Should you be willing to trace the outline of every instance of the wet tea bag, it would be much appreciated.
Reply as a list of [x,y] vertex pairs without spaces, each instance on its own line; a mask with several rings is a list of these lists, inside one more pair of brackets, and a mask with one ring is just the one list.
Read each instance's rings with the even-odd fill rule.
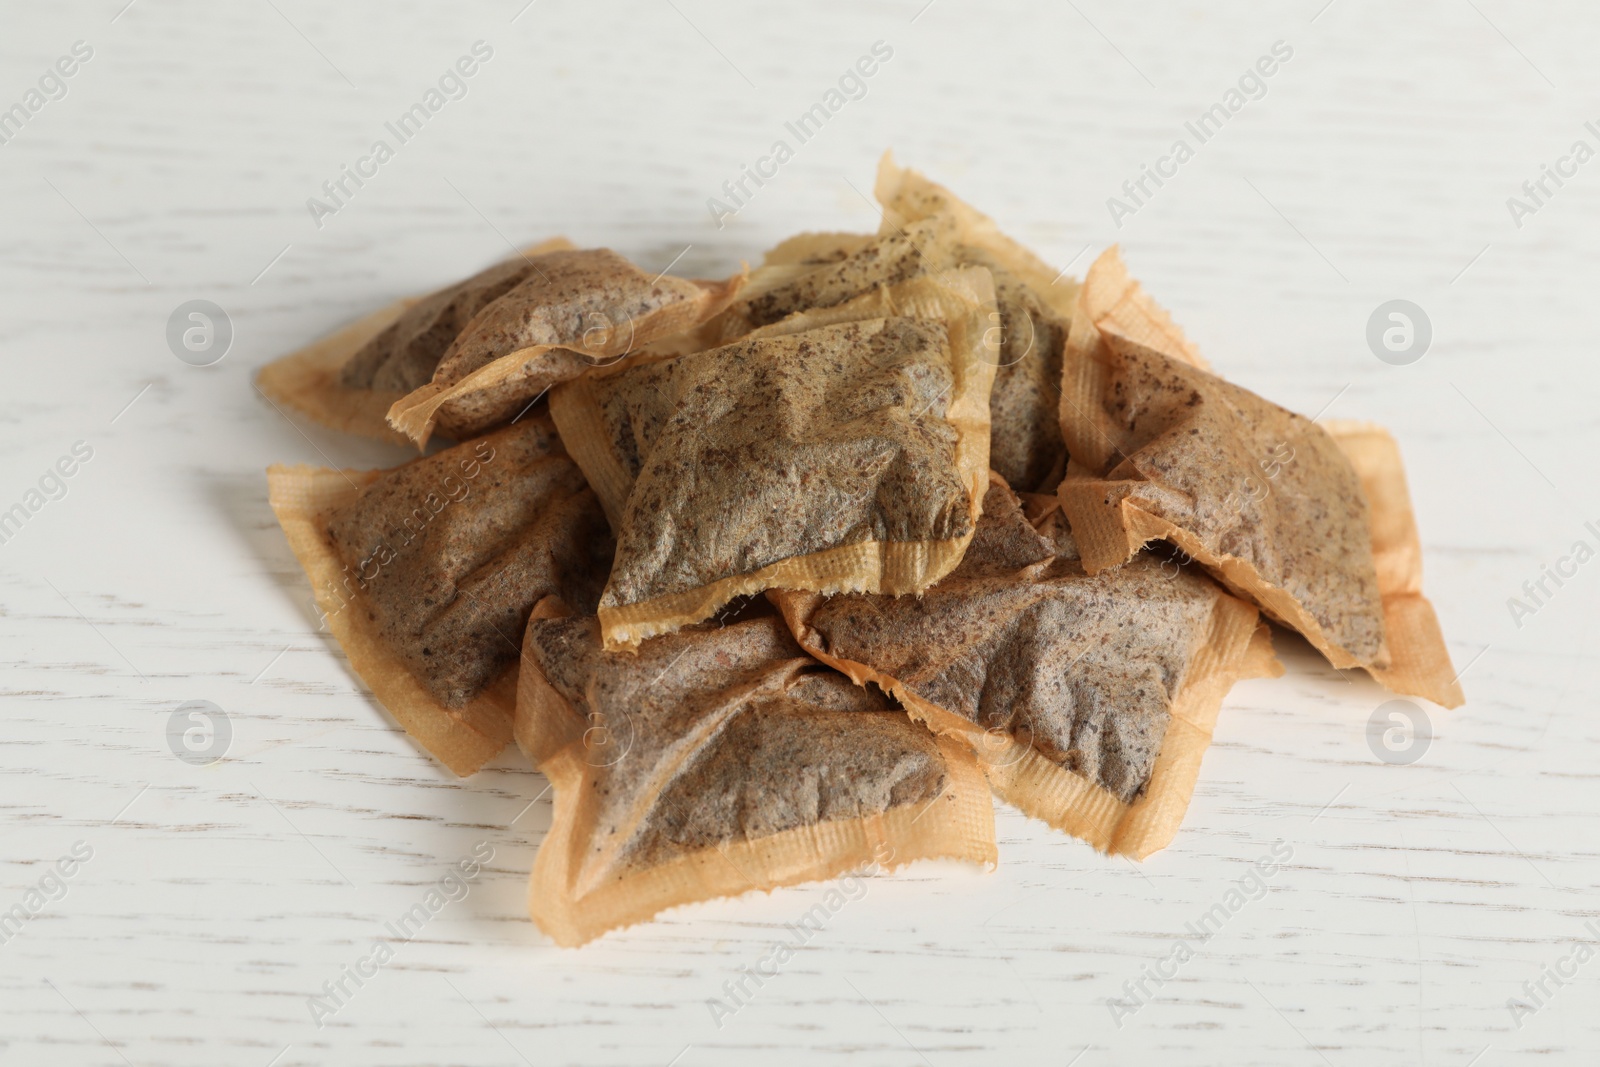
[[713,325],[713,340],[728,342],[798,311],[835,305],[879,286],[896,284],[921,274],[967,265],[985,266],[994,276],[1000,315],[996,378],[991,395],[991,466],[1020,487],[1052,489],[1060,479],[1065,459],[1057,414],[1061,357],[1077,284],[1052,271],[1023,247],[1000,233],[992,221],[947,191],[912,171],[901,170],[887,154],[880,166],[877,191],[885,212],[879,234],[871,240],[841,239],[839,234],[799,235],[772,251],[745,291]]
[[906,227],[858,241],[839,235],[799,235],[774,249],[743,292],[714,323],[713,342],[728,343],[797,312],[836,306],[881,286],[891,286],[926,273],[948,269],[952,265],[951,240],[955,231],[947,218],[937,217],[909,223]]
[[789,265],[816,266],[839,261],[875,240],[875,235],[840,232],[804,232],[787,238],[764,254],[762,267]]
[[[947,258],[947,264],[986,266],[994,276],[1001,323],[1001,342],[991,400],[991,466],[1019,490],[1052,490],[1060,479],[1066,455],[1057,414],[1062,352],[1075,302],[1077,283],[1049,267],[1024,247],[1001,232],[993,221],[945,189],[914,171],[898,167],[888,152],[880,163],[875,193],[884,210],[881,233],[915,239],[931,258]],[[917,227],[942,218],[949,228],[948,250],[938,250],[919,237]]]
[[870,681],[893,693],[915,717],[940,734],[963,738],[972,746],[998,796],[1029,814],[1106,850],[1142,858],[1169,843],[1186,810],[1222,699],[1237,678],[1281,673],[1255,608],[1227,594],[1202,574],[1148,554],[1098,575],[1087,575],[1072,554],[1066,530],[1035,531],[1016,496],[996,477],[975,537],[959,568],[919,598],[772,592],[802,647],[862,684]]
[[576,945],[682,904],[833,877],[870,866],[889,868],[923,858],[946,858],[991,865],[996,861],[992,805],[976,762],[964,745],[935,737],[885,700],[806,657],[773,614],[727,625],[705,624],[648,642],[635,654],[605,652],[594,617],[551,617],[561,610],[545,608],[528,624],[517,714],[517,738],[555,787],[553,825],[540,847],[529,883],[529,911],[536,923],[560,945]]
[[265,366],[257,376],[257,387],[272,401],[289,407],[325,426],[382,440],[405,443],[409,440],[386,422],[389,408],[408,393],[430,381],[441,356],[474,314],[531,274],[530,261],[543,254],[573,248],[565,238],[555,238],[523,250],[516,258],[500,263],[464,281],[425,296],[405,299],[370,315],[316,343]]
[[374,695],[414,738],[458,774],[470,774],[510,741],[515,679],[523,627],[533,606],[548,595],[593,610],[610,560],[611,542],[602,511],[575,464],[565,454],[549,417],[531,417],[501,430],[387,471],[348,471],[278,466],[268,469],[270,500],[292,548],[307,573],[326,624]]
[[1378,683],[1393,692],[1424,697],[1450,709],[1465,702],[1458,675],[1451,662],[1435,610],[1422,593],[1422,557],[1420,541],[1398,445],[1388,430],[1373,424],[1347,420],[1328,420],[1323,426],[1354,468],[1369,504],[1372,549],[1390,653],[1389,667],[1367,667]]
[[985,335],[995,313],[988,271],[972,267],[880,289],[841,305],[802,312],[717,349],[592,374],[554,391],[551,412],[617,530],[619,550],[598,612],[607,646],[616,649],[703,619],[735,597],[771,588],[918,593],[955,567],[972,534],[987,484],[988,390],[994,365]]
[[[1112,247],[1096,261],[1085,280],[1067,348],[1061,412],[1063,433],[1074,461],[1057,494],[1091,572],[1119,565],[1152,539],[1170,541],[1275,620],[1300,632],[1338,668],[1363,667],[1386,684],[1406,684],[1401,691],[1453,707],[1462,701],[1436,624],[1414,581],[1407,589],[1406,631],[1388,634],[1386,599],[1374,562],[1374,531],[1396,527],[1395,507],[1411,512],[1405,496],[1369,497],[1350,458],[1327,429],[1199,368],[1160,328],[1139,333],[1128,324],[1158,322],[1165,313],[1132,316],[1128,308],[1153,307]],[[1402,647],[1408,659],[1397,664],[1393,655]]]
[[744,273],[722,282],[694,281],[664,274],[653,277],[608,248],[552,252],[532,259],[533,273],[480,311],[454,339],[428,382],[394,404],[388,415],[390,423],[421,446],[436,429],[458,439],[513,419],[553,385],[643,350],[656,341],[693,330],[726,308],[744,283]]

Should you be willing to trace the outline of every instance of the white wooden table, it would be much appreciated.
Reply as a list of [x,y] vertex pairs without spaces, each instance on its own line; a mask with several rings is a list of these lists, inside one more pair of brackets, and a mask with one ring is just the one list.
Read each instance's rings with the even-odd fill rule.
[[[1056,5],[940,0],[755,7],[707,0],[347,5],[98,0],[10,7],[0,18],[0,108],[39,101],[0,148],[1,511],[22,503],[28,518],[0,544],[0,910],[23,908],[0,949],[0,1064],[746,1064],[751,1062],[1440,1065],[1595,1062],[1599,965],[1574,947],[1598,932],[1596,654],[1600,564],[1584,564],[1520,621],[1507,607],[1597,521],[1600,162],[1559,164],[1600,111],[1593,5],[1472,0],[1184,3],[1138,12],[1101,0]],[[306,584],[266,506],[263,468],[274,460],[389,466],[405,453],[289,421],[252,393],[251,374],[266,361],[396,297],[447,282],[547,234],[615,247],[648,267],[712,276],[798,229],[872,229],[872,169],[885,146],[994,214],[1010,232],[1076,273],[1112,240],[1224,374],[1302,412],[1381,420],[1403,443],[1427,556],[1427,579],[1470,701],[1455,713],[1429,709],[1433,740],[1406,763],[1375,757],[1366,724],[1387,695],[1280,638],[1287,678],[1241,684],[1227,702],[1185,826],[1172,847],[1135,869],[1002,808],[997,872],[920,865],[875,881],[720,1028],[707,1005],[823,893],[816,885],[687,908],[577,951],[555,949],[524,919],[524,877],[551,815],[544,780],[511,751],[470,781],[454,781],[389,722],[313,623]],[[494,855],[465,898],[447,905],[319,1028],[309,1006],[475,846]],[[319,227],[306,206],[480,39],[493,55]],[[1293,56],[1118,227],[1106,206],[1280,40]],[[1145,978],[1278,840],[1293,857],[1168,979]],[[223,307],[235,338],[215,366],[188,366],[168,350],[167,317],[194,298]],[[1390,366],[1368,350],[1367,317],[1395,297],[1425,309],[1434,341],[1420,362]],[[186,701],[215,703],[232,733],[223,760],[200,767],[173,756],[168,724]],[[894,53],[806,144],[785,130],[879,40]],[[705,203],[782,137],[795,155],[719,230]],[[1506,205],[1546,164],[1575,172],[1519,218]],[[59,84],[45,76],[81,40],[93,53]],[[1144,981],[1136,1014],[1109,1007]]]

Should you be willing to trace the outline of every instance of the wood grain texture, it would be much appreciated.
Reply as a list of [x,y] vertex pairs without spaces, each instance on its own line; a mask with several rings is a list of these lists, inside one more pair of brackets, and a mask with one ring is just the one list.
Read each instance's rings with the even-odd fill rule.
[[[640,1064],[851,1063],[1474,1064],[1592,1062],[1600,1043],[1592,961],[1518,1028],[1506,1002],[1593,934],[1600,866],[1591,830],[1600,787],[1593,628],[1600,564],[1586,563],[1519,626],[1506,605],[1600,520],[1595,297],[1600,162],[1587,163],[1517,227],[1505,203],[1599,120],[1592,5],[1445,0],[1127,5],[904,0],[762,7],[700,0],[314,4],[102,0],[14,8],[0,34],[0,109],[15,103],[80,39],[94,55],[0,150],[0,345],[8,387],[0,411],[0,511],[82,440],[94,454],[0,549],[0,912],[20,904],[77,841],[93,856],[0,947],[0,1064]],[[872,168],[885,146],[991,213],[1048,261],[1080,271],[1112,240],[1221,373],[1301,412],[1376,420],[1394,429],[1407,461],[1434,599],[1469,699],[1456,713],[1430,712],[1435,737],[1420,761],[1391,766],[1369,751],[1365,725],[1386,694],[1280,637],[1287,677],[1240,684],[1224,707],[1187,821],[1172,847],[1136,869],[1001,808],[997,872],[923,866],[874,880],[720,1028],[706,1005],[822,897],[816,885],[686,908],[578,951],[555,950],[523,917],[525,875],[551,815],[546,783],[510,752],[473,779],[456,782],[385,719],[314,624],[307,587],[266,506],[269,462],[386,466],[405,451],[291,422],[250,389],[257,366],[391,300],[459,277],[554,233],[618,249],[646,267],[714,277],[799,229],[872,229]],[[480,38],[494,57],[320,229],[304,205]],[[1280,39],[1294,50],[1266,87],[1119,228],[1105,204]],[[894,56],[719,230],[705,204],[880,39]],[[494,858],[319,1029],[307,1005],[481,842]],[[1293,857],[1119,1027],[1109,1007],[1281,839]],[[225,307],[237,335],[225,359],[200,369],[174,359],[164,339],[169,313],[196,297]],[[1400,296],[1427,309],[1435,341],[1421,362],[1397,368],[1376,360],[1363,337],[1373,308]],[[191,699],[224,708],[234,733],[225,760],[197,768],[168,750],[168,719]]]

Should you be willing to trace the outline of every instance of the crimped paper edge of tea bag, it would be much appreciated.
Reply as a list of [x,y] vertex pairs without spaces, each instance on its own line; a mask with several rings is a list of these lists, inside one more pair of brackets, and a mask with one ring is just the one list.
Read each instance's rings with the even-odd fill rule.
[[[1091,572],[1123,563],[1150,541],[1167,540],[1201,563],[1232,591],[1260,605],[1267,615],[1300,633],[1337,669],[1362,668],[1393,693],[1424,698],[1451,709],[1465,700],[1454,673],[1435,612],[1421,592],[1421,550],[1398,448],[1381,426],[1331,421],[1311,424],[1307,432],[1327,434],[1355,471],[1367,500],[1369,532],[1383,610],[1387,663],[1366,664],[1330,641],[1312,615],[1287,591],[1265,581],[1249,560],[1210,552],[1194,534],[1144,509],[1121,492],[1145,486],[1144,481],[1111,481],[1095,477],[1074,457],[1057,492],[1086,566]],[[1116,312],[1112,316],[1083,314],[1073,321],[1067,344],[1061,409],[1064,437],[1109,445],[1098,420],[1106,417],[1097,399],[1104,381],[1095,364],[1100,345],[1113,350],[1123,339],[1209,372],[1168,315],[1128,273],[1115,245],[1098,257],[1079,295],[1085,309],[1103,301]],[[1104,450],[1088,458],[1089,467],[1103,466],[1108,458]],[[1085,398],[1088,411],[1072,399]]]
[[[1077,280],[1054,271],[1029,249],[1001,231],[993,219],[972,206],[945,187],[910,169],[895,164],[892,149],[881,156],[873,193],[884,210],[879,234],[901,233],[906,225],[937,214],[947,215],[955,225],[955,242],[982,248],[991,254],[1002,267],[1023,282],[1056,314],[1064,320],[1072,319],[1079,285]],[[906,199],[917,194],[943,199],[947,206],[944,211],[928,212],[914,208]]]
[[[1123,564],[1153,540],[1168,540],[1211,571],[1230,590],[1257,603],[1272,618],[1300,632],[1340,670],[1359,665],[1353,656],[1327,640],[1319,623],[1287,592],[1265,581],[1248,560],[1211,553],[1194,534],[1146,510],[1131,498],[1148,484],[1141,479],[1109,480],[1096,474],[1115,458],[1114,427],[1106,406],[1105,359],[1122,354],[1125,339],[1165,357],[1210,373],[1210,368],[1161,307],[1128,272],[1117,245],[1111,245],[1096,258],[1078,295],[1079,312],[1074,318],[1065,347],[1060,409],[1063,437],[1076,447],[1056,493],[1075,537],[1086,571],[1095,572]],[[1312,432],[1325,432],[1313,424]]]
[[[989,392],[995,373],[993,326],[996,318],[992,277],[986,268],[970,267],[935,275],[923,275],[892,287],[883,287],[836,306],[798,312],[742,338],[740,342],[793,334],[840,323],[899,316],[936,320],[945,324],[951,355],[952,388],[945,420],[956,432],[953,466],[968,492],[970,521],[975,532],[988,482]],[[919,593],[956,567],[971,539],[972,532],[954,539],[917,541],[864,541],[783,559],[751,572],[728,576],[689,590],[598,611],[607,650],[636,647],[641,641],[705,619],[733,598],[774,588],[837,592]],[[591,390],[581,380],[553,396],[550,410],[570,455],[584,471],[609,517],[622,514],[616,499],[624,481],[631,493],[632,482],[614,455]]]
[[[754,328],[740,311],[743,305],[777,288],[824,269],[849,255],[877,239],[877,235],[839,232],[806,232],[791,236],[766,252],[761,265],[750,273],[747,284],[727,307],[695,332],[698,349],[718,347],[745,338]],[[817,256],[831,257],[823,262],[810,262]]]
[[1128,804],[1096,783],[1054,762],[1012,735],[986,729],[917,695],[897,679],[867,664],[829,654],[810,622],[822,597],[809,593],[777,592],[770,595],[805,652],[847,675],[860,686],[871,682],[893,695],[912,716],[942,737],[958,738],[972,748],[996,796],[1024,812],[1105,852],[1142,859],[1169,844],[1183,821],[1224,698],[1235,682],[1244,678],[1280,676],[1284,669],[1273,653],[1269,628],[1259,620],[1257,608],[1219,589],[1206,636],[1189,658],[1182,687],[1169,708],[1169,723],[1144,793]]
[[[548,779],[555,793],[552,824],[538,851],[529,879],[527,911],[537,926],[561,946],[575,947],[616,929],[644,922],[673,907],[827,879],[868,867],[889,870],[920,859],[949,859],[993,867],[998,861],[992,802],[983,775],[969,747],[952,739],[934,738],[947,772],[945,790],[931,802],[901,805],[866,817],[823,821],[759,838],[688,852],[660,866],[619,878],[607,877],[597,889],[574,898],[579,854],[592,839],[591,828],[578,826],[586,773],[584,727],[576,711],[551,687],[525,650],[517,708],[517,741]],[[535,608],[535,617],[561,617],[566,610],[558,601]]]
[[1098,330],[1100,334],[1116,336],[1154,350],[1204,371],[1215,373],[1199,350],[1172,318],[1169,312],[1151,297],[1141,284],[1130,275],[1121,256],[1120,246],[1113,244],[1101,252],[1087,273],[1076,296],[1077,309],[1096,308],[1095,314],[1075,314],[1074,322]]
[[[1404,474],[1391,438],[1387,454],[1364,443],[1373,430],[1387,438],[1387,432],[1373,426],[1353,444],[1330,432],[1336,446],[1352,461],[1369,501],[1369,525],[1375,560],[1386,553],[1391,563],[1378,567],[1379,597],[1382,605],[1388,661],[1386,666],[1364,664],[1327,640],[1315,619],[1285,590],[1265,582],[1247,559],[1210,553],[1195,535],[1123,498],[1111,507],[1104,506],[1105,492],[1125,483],[1064,480],[1058,492],[1079,546],[1086,558],[1093,552],[1107,562],[1126,553],[1128,557],[1153,540],[1168,540],[1216,575],[1223,584],[1261,605],[1268,615],[1304,636],[1336,669],[1362,668],[1391,693],[1424,698],[1449,709],[1465,702],[1434,609],[1420,591],[1420,551],[1409,501],[1392,491],[1405,492]],[[1407,571],[1398,568],[1404,560],[1414,560]]]
[[[619,529],[623,509],[635,479],[627,470],[610,444],[609,432],[604,422],[601,405],[594,392],[594,385],[609,376],[609,367],[555,387],[549,395],[549,412],[570,455],[578,465],[599,500],[613,532]],[[674,356],[630,360],[626,367],[631,369]]]
[[[698,288],[697,299],[674,302],[629,323],[628,336],[619,339],[627,346],[620,352],[609,342],[593,350],[580,343],[553,345],[535,345],[509,352],[451,384],[429,382],[395,402],[387,414],[388,423],[422,449],[436,428],[449,429],[453,408],[472,398],[505,392],[512,402],[506,412],[509,417],[523,400],[530,404],[538,397],[523,397],[516,387],[535,363],[547,353],[559,349],[572,352],[601,366],[613,365],[656,341],[694,331],[725,310],[748,281],[748,269],[720,281],[686,279]],[[468,427],[475,433],[488,428],[488,424]]]
[[519,748],[536,769],[542,770],[546,762],[569,745],[582,745],[588,727],[566,700],[550,685],[537,665],[537,659],[532,653],[533,623],[542,620],[571,618],[575,611],[558,596],[550,595],[535,603],[522,639],[520,662],[528,667],[519,671],[513,720],[513,734]]
[[331,514],[355,500],[365,488],[389,472],[381,470],[345,470],[297,465],[274,465],[268,468],[269,502],[291,548],[306,575],[329,630],[344,651],[351,667],[376,699],[413,739],[458,776],[469,776],[498,754],[512,739],[516,697],[517,663],[512,663],[487,689],[459,709],[440,705],[415,678],[398,655],[389,646],[357,598],[339,606],[331,591],[341,587],[345,565],[325,534]]
[[[344,432],[398,444],[411,444],[410,438],[390,425],[386,417],[392,406],[408,394],[397,390],[355,389],[342,386],[339,375],[352,355],[429,293],[407,297],[374,312],[297,351],[266,364],[256,373],[256,387],[270,400],[289,407],[317,423]],[[565,237],[555,237],[520,250],[519,255],[530,256],[575,248]]]
[[1387,429],[1374,423],[1349,420],[1330,420],[1322,424],[1353,465],[1369,503],[1369,523],[1390,654],[1388,668],[1367,670],[1386,689],[1399,694],[1422,697],[1448,709],[1458,707],[1466,700],[1447,648],[1435,609],[1422,592],[1422,554],[1420,539],[1398,443]]
[[1097,572],[1123,565],[1149,543],[1164,540],[1176,546],[1202,566],[1233,593],[1257,604],[1271,619],[1301,634],[1338,670],[1365,665],[1327,638],[1321,625],[1290,592],[1264,579],[1251,561],[1244,558],[1211,552],[1195,534],[1142,508],[1136,500],[1122,494],[1123,489],[1133,493],[1151,484],[1141,480],[1117,481],[1073,477],[1069,476],[1057,490],[1087,570]]
[[[568,451],[587,477],[615,531],[634,481],[611,447],[594,386],[608,378],[650,363],[672,359],[683,353],[646,353],[624,365],[601,368],[551,390],[550,411]],[[986,284],[978,283],[978,270],[987,275],[986,268],[968,267],[945,276],[923,275],[893,287],[880,287],[838,305],[803,310],[726,343],[781,336],[829,325],[871,318],[918,314],[928,318],[927,309],[937,310],[937,296],[953,287],[966,287],[977,302],[992,301],[992,276]],[[984,348],[994,348],[985,329]],[[987,439],[985,443],[985,469],[987,464]]]

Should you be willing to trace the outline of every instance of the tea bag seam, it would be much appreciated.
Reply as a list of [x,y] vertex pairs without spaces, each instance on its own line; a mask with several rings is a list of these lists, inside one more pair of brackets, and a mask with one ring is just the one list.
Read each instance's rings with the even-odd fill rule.
[[343,566],[325,533],[327,517],[387,472],[275,465],[268,469],[269,498],[292,550],[310,579],[314,596],[351,667],[389,714],[420,744],[458,775],[470,775],[495,755],[512,739],[516,659],[497,676],[497,680],[461,708],[451,709],[435,701],[395,652],[390,651],[357,600],[339,607],[329,599],[328,587],[336,585]]

